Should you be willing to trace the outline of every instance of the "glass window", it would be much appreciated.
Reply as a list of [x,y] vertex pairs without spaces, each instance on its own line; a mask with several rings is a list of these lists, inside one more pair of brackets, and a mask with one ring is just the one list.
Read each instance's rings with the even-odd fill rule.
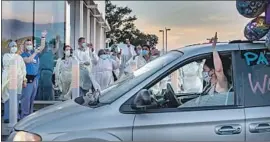
[[150,91],[151,95],[161,108],[180,108],[201,107],[224,106],[229,106],[234,105],[235,99],[231,74],[232,70],[231,66],[232,64],[231,56],[221,56],[223,67],[223,73],[215,71],[215,67],[212,58],[193,61],[181,67],[177,70],[163,78],[163,79],[148,89]]
[[24,40],[29,38],[32,39],[33,35],[33,1],[2,1],[2,43],[1,41],[2,49],[1,47],[2,54],[9,52],[7,45],[9,40],[17,40],[18,45],[22,44]]
[[155,73],[171,63],[183,55],[183,53],[175,51],[172,51],[167,54],[155,59],[133,73],[133,76],[130,76],[125,79],[121,81],[117,82],[111,86],[101,92],[102,94],[99,101],[102,103],[110,103],[120,97],[128,91],[135,87],[136,86],[140,83],[148,78]]
[[65,41],[65,1],[35,1],[35,14],[34,21],[35,23],[34,32],[36,43],[38,46],[40,43],[40,37],[43,30],[47,30],[47,33],[48,31],[46,42],[47,40],[47,45],[53,48],[57,47],[56,46],[56,38],[58,35],[60,39],[59,46],[60,44],[59,49],[57,53],[56,54],[56,58],[62,57],[63,55],[63,48]]
[[241,76],[244,87],[242,90],[244,95],[245,101],[245,106],[249,107],[258,106],[270,106],[270,52],[265,50],[249,50],[241,53],[241,60],[238,62],[239,70],[242,73]]

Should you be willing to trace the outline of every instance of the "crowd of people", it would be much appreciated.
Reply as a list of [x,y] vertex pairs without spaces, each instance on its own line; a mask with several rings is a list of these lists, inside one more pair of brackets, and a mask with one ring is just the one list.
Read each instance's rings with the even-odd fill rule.
[[[143,66],[148,62],[160,56],[160,52],[153,46],[152,48],[149,44],[134,46],[127,38],[124,45],[122,41],[119,45],[115,42],[111,47],[107,48],[102,47],[97,52],[91,43],[87,43],[84,37],[78,38],[78,46],[72,48],[70,45],[66,45],[62,48],[57,46],[52,49],[46,46],[46,38],[47,32],[43,31],[41,37],[41,43],[39,47],[36,47],[30,39],[25,40],[22,46],[23,50],[19,53],[17,44],[14,40],[9,42],[8,47],[10,52],[4,54],[3,59],[2,84],[2,102],[4,102],[4,122],[9,123],[9,89],[10,77],[11,75],[9,71],[13,61],[17,61],[16,71],[17,69],[17,88],[18,100],[21,104],[19,110],[21,110],[17,117],[21,119],[27,116],[33,112],[34,101],[37,95],[40,82],[44,82],[44,75],[46,80],[50,80],[47,86],[51,87],[52,91],[57,90],[61,93],[59,100],[67,100],[72,98],[72,89],[71,85],[72,79],[72,64],[73,60],[77,60],[79,62],[80,74],[80,95],[84,95],[89,92],[96,90],[102,90],[108,87],[113,83],[132,73]],[[41,58],[44,58],[49,67],[54,67],[52,75],[47,72],[47,76],[42,74],[40,64]],[[58,56],[55,67],[50,61],[45,54],[56,54],[56,50],[63,52],[61,57]],[[41,76],[43,76],[43,80],[41,80]],[[42,93],[42,90],[38,91]]]

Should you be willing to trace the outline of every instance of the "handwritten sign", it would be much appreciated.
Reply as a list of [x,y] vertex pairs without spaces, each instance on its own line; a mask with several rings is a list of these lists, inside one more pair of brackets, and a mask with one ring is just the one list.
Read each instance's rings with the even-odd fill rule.
[[[250,52],[246,52],[244,55],[247,65],[249,65],[249,66],[253,64],[258,64],[256,65],[262,64],[269,65],[269,62],[266,57],[264,53],[263,52],[259,52],[259,55],[258,53]],[[265,53],[268,54],[270,53]]]
[[[263,79],[259,78],[253,80],[252,78],[252,74],[250,73],[249,72],[248,76],[250,87],[252,90],[254,94],[258,93],[259,90],[261,93],[262,94],[266,94],[264,93],[270,92],[270,75],[269,77],[266,73],[263,77]],[[262,81],[259,81],[260,80]]]

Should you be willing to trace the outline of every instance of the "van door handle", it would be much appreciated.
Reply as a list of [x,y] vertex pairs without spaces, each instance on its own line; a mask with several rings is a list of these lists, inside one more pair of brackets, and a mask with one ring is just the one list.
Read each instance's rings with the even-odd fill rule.
[[252,133],[259,133],[270,132],[270,123],[253,123],[249,125],[249,131]]
[[241,125],[224,125],[220,126],[217,126],[215,129],[215,133],[219,135],[227,135],[240,134],[242,129],[241,130]]

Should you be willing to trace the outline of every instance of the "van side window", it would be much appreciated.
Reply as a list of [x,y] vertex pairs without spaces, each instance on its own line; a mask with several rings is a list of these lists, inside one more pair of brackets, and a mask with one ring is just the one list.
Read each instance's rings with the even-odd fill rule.
[[241,76],[243,81],[243,89],[242,91],[244,95],[245,101],[245,106],[247,107],[266,106],[270,106],[270,51],[264,50],[246,50],[248,51],[243,51],[241,54],[241,61],[237,62],[242,65],[239,68],[240,72],[242,72]]
[[[200,60],[193,61],[179,68],[148,89],[156,100],[164,103],[162,107],[165,108],[179,108],[202,107],[225,106],[230,106],[235,105],[235,98],[233,85],[232,66],[232,62],[231,55],[221,56],[223,66],[224,78],[223,84],[227,84],[222,88],[216,85],[216,76],[213,63],[213,57],[200,59]],[[169,91],[170,85],[179,103],[178,106],[172,99],[171,95]]]

